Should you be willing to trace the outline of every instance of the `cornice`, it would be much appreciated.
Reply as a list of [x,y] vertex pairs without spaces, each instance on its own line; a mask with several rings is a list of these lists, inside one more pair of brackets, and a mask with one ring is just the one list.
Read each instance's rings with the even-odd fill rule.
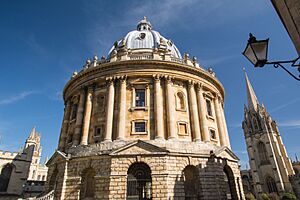
[[[202,68],[198,68],[179,63],[172,62],[168,61],[154,60],[128,60],[124,61],[120,61],[105,63],[100,64],[95,67],[90,67],[80,72],[74,77],[69,80],[65,86],[63,92],[65,100],[66,96],[66,92],[71,88],[75,88],[73,87],[77,85],[82,85],[86,82],[94,81],[98,81],[102,79],[105,81],[106,77],[117,75],[127,75],[129,70],[134,74],[138,72],[139,65],[143,65],[143,72],[156,73],[154,70],[161,74],[173,74],[177,78],[184,80],[188,80],[186,76],[181,76],[179,72],[183,72],[191,74],[193,76],[197,76],[207,81],[213,85],[221,94],[224,98],[225,93],[224,88],[220,81]],[[94,77],[93,75],[99,74],[101,73],[103,77]],[[153,70],[147,71],[147,69],[153,69]],[[166,70],[174,70],[168,72]],[[199,81],[198,79],[194,81]]]

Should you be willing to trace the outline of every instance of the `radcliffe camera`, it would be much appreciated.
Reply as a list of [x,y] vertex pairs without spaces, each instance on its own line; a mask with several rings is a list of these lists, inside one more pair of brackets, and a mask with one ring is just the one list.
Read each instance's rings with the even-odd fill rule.
[[129,1],[50,1],[36,2],[29,0],[18,2],[2,2],[0,9],[0,58],[1,62],[0,75],[0,200],[295,200],[300,199],[300,181],[299,140],[300,120],[299,116],[300,56],[300,3],[296,0],[210,1],[193,0]]

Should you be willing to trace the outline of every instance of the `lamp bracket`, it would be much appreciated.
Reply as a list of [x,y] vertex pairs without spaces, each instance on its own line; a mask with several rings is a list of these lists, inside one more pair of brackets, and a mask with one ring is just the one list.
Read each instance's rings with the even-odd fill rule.
[[295,79],[299,81],[300,81],[300,75],[298,75],[298,77],[292,73],[289,69],[286,68],[283,64],[291,63],[291,67],[296,68],[297,68],[297,69],[300,74],[300,62],[298,62],[300,59],[300,55],[299,57],[293,60],[287,61],[280,61],[266,62],[266,64],[270,64],[274,66],[276,68],[280,67],[284,70]]

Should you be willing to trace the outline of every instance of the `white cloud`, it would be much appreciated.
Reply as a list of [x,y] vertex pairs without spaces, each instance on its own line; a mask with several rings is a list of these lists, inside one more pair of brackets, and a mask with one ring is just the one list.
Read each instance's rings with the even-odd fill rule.
[[296,103],[300,101],[300,98],[296,98],[298,99],[294,99],[278,106],[274,108],[269,112],[272,113],[273,113],[278,111],[291,105]]
[[5,105],[17,102],[18,101],[25,99],[26,97],[35,93],[37,92],[33,91],[24,91],[22,92],[14,95],[1,100],[0,101],[0,105]]
[[300,128],[300,119],[295,119],[297,120],[291,120],[283,121],[278,123],[279,125],[279,127],[287,127]]
[[[108,20],[104,21],[102,15],[104,7],[103,2],[99,1],[89,1],[83,5],[83,9],[89,19],[90,24],[90,28],[86,30],[86,43],[93,53],[100,53],[104,55],[108,52],[109,48],[113,45],[114,41],[124,37],[119,31],[125,27],[134,27],[143,16],[147,16],[156,30],[164,28],[171,32],[176,26],[176,29],[199,30],[199,28],[210,26],[218,26],[221,24],[227,24],[231,21],[242,20],[260,12],[266,8],[267,6],[265,2],[259,0],[251,1],[213,0],[161,0],[157,1],[153,1],[136,1],[130,2],[116,15],[111,15]],[[226,60],[230,58],[222,58]]]

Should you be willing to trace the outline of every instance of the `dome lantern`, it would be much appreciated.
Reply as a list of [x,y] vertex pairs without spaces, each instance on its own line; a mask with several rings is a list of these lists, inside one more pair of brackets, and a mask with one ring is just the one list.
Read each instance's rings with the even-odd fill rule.
[[144,18],[139,22],[137,26],[137,30],[140,31],[151,30],[152,28],[152,26],[150,22],[148,21],[146,16],[144,16]]

